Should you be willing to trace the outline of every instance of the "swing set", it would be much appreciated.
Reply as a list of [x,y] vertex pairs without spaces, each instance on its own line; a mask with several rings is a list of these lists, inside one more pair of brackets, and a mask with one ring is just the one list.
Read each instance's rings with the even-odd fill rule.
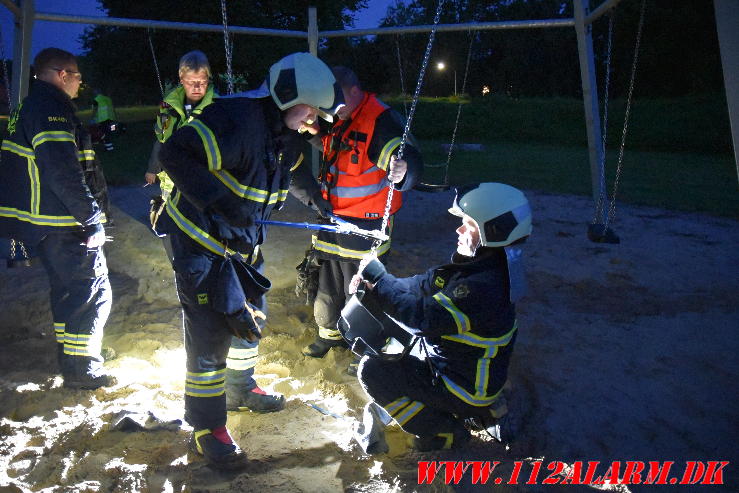
[[[17,4],[9,0],[0,1],[15,17],[15,35],[14,68],[11,102],[17,104],[27,95],[32,28],[35,20],[144,28],[148,30],[149,44],[160,89],[164,93],[151,35],[151,29],[180,30],[223,33],[226,56],[226,78],[229,94],[233,92],[233,77],[231,64],[233,44],[232,35],[243,34],[300,38],[307,39],[310,53],[317,55],[318,40],[322,38],[430,32],[429,38],[409,111],[406,108],[406,123],[397,158],[402,158],[403,151],[410,134],[410,127],[419,97],[436,32],[468,31],[470,38],[462,89],[465,93],[474,39],[473,32],[489,30],[575,27],[577,38],[591,174],[591,183],[595,207],[594,218],[588,229],[588,236],[593,242],[618,243],[618,238],[609,227],[615,214],[615,199],[622,171],[623,159],[646,2],[642,0],[624,121],[613,188],[607,212],[605,205],[608,201],[605,174],[605,149],[613,23],[613,11],[621,0],[605,0],[594,10],[590,11],[590,0],[573,0],[574,18],[444,24],[439,23],[444,0],[439,0],[433,25],[406,26],[330,31],[319,31],[317,25],[317,12],[315,7],[309,7],[307,32],[234,26],[229,26],[227,19],[226,0],[221,0],[222,25],[217,25],[121,18],[80,16],[36,12],[33,0],[20,0]],[[603,120],[599,118],[600,108],[597,92],[595,61],[592,38],[592,24],[605,14],[610,14],[603,103]],[[437,166],[443,168],[443,179],[437,183],[424,183],[421,188],[430,191],[450,188],[449,172],[462,110],[460,102],[445,163]],[[390,185],[381,233],[386,230],[394,187]],[[405,90],[399,38],[395,36],[402,94]],[[739,15],[739,10],[723,5],[728,14]],[[730,100],[730,113],[733,122],[736,111]],[[718,5],[726,0],[716,0]]]

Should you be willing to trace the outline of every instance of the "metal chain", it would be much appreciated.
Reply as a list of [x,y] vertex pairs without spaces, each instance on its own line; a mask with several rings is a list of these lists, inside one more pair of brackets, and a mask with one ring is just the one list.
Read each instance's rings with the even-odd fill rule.
[[[458,104],[456,119],[446,161],[443,185],[448,185],[449,179],[449,168],[460,120],[462,105],[461,98]],[[470,29],[468,33],[470,39],[468,49],[465,71],[461,90],[461,94],[465,94],[467,82],[473,43],[475,37]]]
[[[418,102],[425,74],[428,64],[438,24],[440,20],[444,0],[440,0],[434,18],[434,22],[427,45],[413,98],[410,111],[405,126],[402,138],[397,153],[397,159],[401,161],[410,130],[410,127]],[[383,216],[382,223],[380,231],[384,233],[387,229],[394,190],[394,185],[391,181],[388,188],[388,195]],[[371,254],[375,254],[377,249],[382,242],[376,239],[371,248]]]
[[232,44],[229,39],[229,32],[227,19],[226,0],[221,0],[221,4],[223,25],[224,43],[226,62],[226,74],[228,93],[229,95],[234,93],[234,86],[232,68]]
[[16,255],[16,240],[14,239],[10,239],[10,260],[11,260],[15,259]]
[[163,100],[165,97],[165,93],[164,86],[161,79],[160,73],[153,43],[150,29],[147,29],[148,39],[150,49],[152,56],[153,61],[158,82],[162,96]]
[[21,253],[24,259],[29,259],[29,256],[27,251],[23,242],[19,241],[17,242],[21,250]]
[[602,218],[603,207],[606,200],[606,175],[605,171],[606,163],[606,149],[607,133],[608,111],[612,53],[612,40],[615,14],[612,10],[609,14],[609,20],[607,44],[607,52],[605,69],[603,107],[603,114],[601,130],[602,134],[601,151],[599,172],[600,190],[592,223],[595,224]]
[[623,158],[625,148],[625,144],[629,121],[631,106],[633,99],[633,93],[640,45],[645,15],[646,0],[642,0],[640,12],[640,17],[638,26],[630,79],[627,102],[624,119],[624,123],[615,178],[613,188],[609,210],[605,220],[604,231],[606,231],[609,223],[615,212],[615,200],[622,170]]
[[396,51],[398,63],[399,71],[399,75],[401,91],[401,96],[403,101],[404,115],[407,121],[408,115],[408,111],[407,104],[405,98],[406,95],[404,79],[404,74],[402,65],[402,61],[399,41],[400,35],[395,36]]

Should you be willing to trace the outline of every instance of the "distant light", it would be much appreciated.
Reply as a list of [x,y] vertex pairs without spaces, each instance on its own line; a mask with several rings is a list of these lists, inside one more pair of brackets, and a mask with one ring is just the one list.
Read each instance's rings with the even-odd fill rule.
[[444,62],[438,62],[437,65],[437,69],[440,70],[444,70],[446,66]]
[[490,89],[489,86],[485,85],[482,88],[482,95],[484,96],[490,93]]

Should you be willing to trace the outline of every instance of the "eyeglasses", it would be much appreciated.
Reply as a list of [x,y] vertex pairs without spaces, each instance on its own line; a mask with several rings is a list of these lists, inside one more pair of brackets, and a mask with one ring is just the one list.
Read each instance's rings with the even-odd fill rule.
[[81,72],[67,69],[53,68],[54,67],[47,69],[49,70],[53,70],[59,72],[66,72],[75,75],[76,78],[81,82],[82,78]]
[[189,80],[181,79],[182,84],[187,86],[190,87],[207,87],[209,84],[209,80]]

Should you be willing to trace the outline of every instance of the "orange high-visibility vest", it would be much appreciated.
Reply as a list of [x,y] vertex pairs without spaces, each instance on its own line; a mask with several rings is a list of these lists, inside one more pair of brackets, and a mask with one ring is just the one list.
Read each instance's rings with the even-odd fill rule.
[[[366,93],[362,102],[355,110],[348,121],[338,120],[334,125],[330,133],[322,138],[325,170],[322,177],[322,189],[323,197],[331,202],[335,214],[345,216],[367,219],[377,219],[383,216],[387,199],[389,182],[386,177],[391,156],[400,145],[401,136],[384,143],[376,163],[371,162],[368,153],[373,136],[377,118],[390,107],[377,99],[374,94]],[[402,194],[396,190],[393,195],[390,213],[395,213],[402,204]]]

